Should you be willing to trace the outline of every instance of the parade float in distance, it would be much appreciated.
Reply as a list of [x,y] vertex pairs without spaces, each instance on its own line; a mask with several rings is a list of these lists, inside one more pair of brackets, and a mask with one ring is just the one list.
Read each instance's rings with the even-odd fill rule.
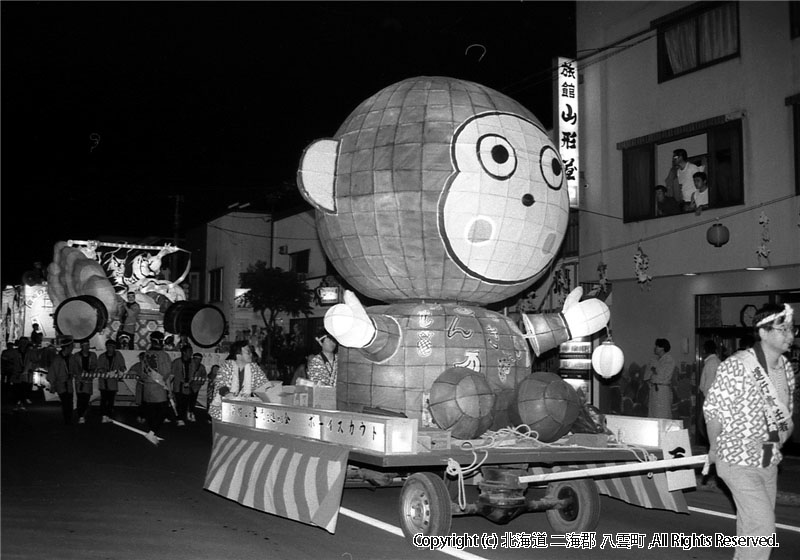
[[[35,330],[42,333],[44,340],[51,339],[60,334],[72,336],[76,344],[88,340],[95,351],[103,351],[107,339],[116,339],[129,367],[137,362],[136,353],[149,347],[149,334],[156,331],[173,334],[176,341],[182,336],[203,352],[207,368],[222,361],[221,355],[215,351],[226,333],[227,323],[223,313],[213,306],[188,300],[182,286],[191,265],[189,261],[183,274],[175,280],[166,279],[161,268],[165,257],[183,249],[169,244],[157,246],[118,242],[70,240],[56,242],[52,261],[47,268],[46,276],[37,270],[24,274],[22,286],[5,288],[3,293],[4,341],[30,335]],[[129,350],[128,340],[119,340],[127,304],[133,302],[128,294],[133,294],[139,311],[136,323],[123,337],[131,336],[133,340]],[[46,386],[44,367],[33,376],[35,385]],[[120,392],[120,404],[126,404],[126,391]],[[58,398],[47,394],[48,399]]]

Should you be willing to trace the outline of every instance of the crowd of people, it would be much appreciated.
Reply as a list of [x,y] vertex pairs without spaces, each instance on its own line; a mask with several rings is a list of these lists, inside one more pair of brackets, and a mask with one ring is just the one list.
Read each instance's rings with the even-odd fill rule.
[[[164,424],[174,422],[179,428],[198,420],[195,413],[201,388],[207,383],[206,402],[199,404],[207,409],[211,418],[221,418],[221,397],[230,393],[250,396],[267,381],[267,375],[259,364],[260,356],[250,341],[242,340],[232,343],[227,359],[220,365],[214,365],[207,372],[201,353],[196,352],[185,337],[180,337],[177,348],[174,338],[156,330],[150,334],[148,350],[138,353],[136,364],[127,364],[119,349],[127,349],[129,339],[125,337],[110,338],[105,341],[105,351],[99,354],[92,350],[88,341],[82,341],[76,353],[74,338],[68,335],[58,335],[49,346],[42,348],[42,337],[24,337],[8,344],[2,355],[3,384],[13,395],[15,410],[24,411],[31,402],[34,373],[40,372],[42,385],[46,374],[49,391],[58,395],[64,424],[85,424],[90,414],[95,378],[100,395],[98,410],[101,424],[113,422],[116,398],[122,378],[136,379],[135,396],[137,419],[149,441],[157,445],[160,440],[158,434]],[[320,351],[307,355],[298,332],[289,341],[293,358],[286,383],[296,384],[300,378],[325,386],[335,386],[338,373],[337,344],[331,336],[323,332],[316,339]],[[167,352],[178,349],[180,357],[172,359]]]
[[708,176],[703,167],[689,161],[686,149],[677,149],[673,151],[671,168],[665,180],[665,184],[660,184],[655,187],[656,205],[655,216],[667,216],[682,213],[694,212],[698,213],[709,206]]

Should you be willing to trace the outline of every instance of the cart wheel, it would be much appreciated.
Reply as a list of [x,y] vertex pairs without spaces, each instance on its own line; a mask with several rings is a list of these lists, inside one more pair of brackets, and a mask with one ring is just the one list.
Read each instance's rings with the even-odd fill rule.
[[451,511],[449,494],[444,482],[440,477],[428,472],[422,472],[413,474],[407,478],[401,491],[400,502],[400,523],[405,536],[410,539],[416,534],[420,534],[432,536],[442,536],[450,533],[451,521]]
[[549,524],[554,531],[560,533],[591,531],[597,527],[600,514],[600,502],[599,493],[595,482],[589,478],[552,482],[548,487],[548,495],[552,495],[559,499],[566,499],[570,502],[561,509],[554,509],[546,511]]

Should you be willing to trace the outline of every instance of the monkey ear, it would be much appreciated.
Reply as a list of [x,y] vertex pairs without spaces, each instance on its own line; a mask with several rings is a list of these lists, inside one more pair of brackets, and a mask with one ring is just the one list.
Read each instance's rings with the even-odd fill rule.
[[297,184],[302,196],[313,206],[319,210],[328,213],[336,214],[335,183],[338,158],[339,141],[332,139],[322,139],[314,142],[304,150],[297,176]]

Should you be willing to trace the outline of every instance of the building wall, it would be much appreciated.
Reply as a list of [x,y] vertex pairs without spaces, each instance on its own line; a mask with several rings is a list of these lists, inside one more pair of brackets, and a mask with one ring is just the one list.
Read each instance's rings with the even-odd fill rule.
[[[291,254],[306,250],[310,250],[309,263],[309,269],[306,277],[311,281],[326,276],[326,268],[325,255],[318,238],[313,210],[301,212],[276,220],[275,225],[274,259],[275,266],[287,270],[291,270]],[[280,247],[285,247],[286,254],[280,254]]]
[[[695,365],[700,356],[695,341],[695,295],[726,294],[785,291],[800,288],[800,264],[789,267],[773,268],[760,272],[737,271],[688,277],[672,276],[653,279],[649,289],[644,289],[633,279],[618,281],[613,283],[614,297],[611,326],[615,343],[624,350],[626,367],[647,364],[653,357],[654,342],[656,338],[665,338],[670,341],[674,358],[679,362]],[[730,310],[726,310],[723,320],[725,325],[737,324],[739,307],[735,306]],[[748,300],[760,307],[767,299],[750,296]]]
[[[584,185],[581,192],[581,238],[580,281],[596,281],[597,264],[604,261],[615,294],[612,315],[614,338],[631,361],[649,359],[654,338],[664,336],[682,351],[676,341],[689,338],[688,357],[694,360],[694,295],[705,293],[790,289],[800,287],[800,231],[799,224],[800,202],[795,194],[791,107],[786,106],[784,99],[800,91],[800,39],[790,39],[788,2],[745,2],[739,4],[740,57],[658,84],[656,31],[649,28],[652,21],[692,3],[688,2],[577,2],[577,48],[580,53],[636,35],[621,43],[630,47],[610,49],[580,62],[582,111],[581,143]],[[623,224],[623,157],[617,143],[718,116],[742,116],[744,205],[706,210],[702,215],[688,214]],[[759,264],[755,249],[761,243],[762,227],[758,221],[762,212],[768,216],[771,240],[768,271],[744,273],[743,268]],[[636,281],[633,257],[639,244],[650,259],[648,273],[654,278],[649,291],[642,291]],[[730,231],[730,241],[718,249],[706,242],[706,232],[717,217]],[[669,168],[657,169],[658,183],[663,183]],[[700,273],[693,277],[682,277],[683,273]]]
[[[260,315],[248,309],[237,309],[235,302],[235,289],[239,287],[239,273],[246,271],[247,267],[259,260],[270,263],[270,221],[269,214],[240,212],[232,212],[209,222],[206,226],[206,232],[205,291],[202,298],[212,304],[219,306],[228,321],[230,334],[229,339],[234,340],[236,331],[251,329],[251,325],[264,326]],[[222,267],[222,302],[209,301],[209,277],[210,271]]]

